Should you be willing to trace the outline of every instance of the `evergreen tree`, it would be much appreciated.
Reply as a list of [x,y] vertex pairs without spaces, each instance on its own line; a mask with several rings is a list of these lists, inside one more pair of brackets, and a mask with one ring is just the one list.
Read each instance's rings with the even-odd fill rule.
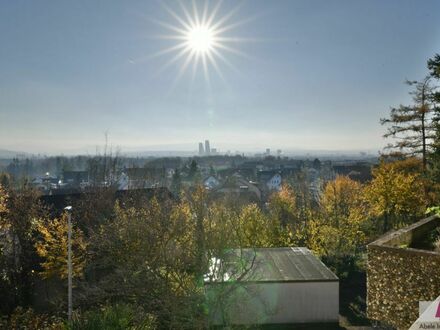
[[[433,150],[430,159],[430,176],[433,181],[440,184],[440,105],[440,92],[438,89],[434,89],[431,97],[431,101],[433,104],[434,117],[433,124],[435,133],[433,144]],[[433,79],[440,80],[440,54],[436,54],[433,58],[428,60],[428,68],[430,71],[430,75]]]
[[216,174],[216,173],[211,163],[210,168],[209,176],[210,175],[211,176],[215,176]]
[[194,179],[199,169],[198,170],[198,165],[196,161],[194,160],[192,160],[189,167],[188,178],[190,179]]
[[389,125],[387,132],[384,137],[391,137],[395,139],[395,143],[389,145],[385,148],[393,150],[389,155],[394,157],[417,156],[421,156],[423,161],[423,169],[426,170],[427,162],[427,157],[433,146],[434,132],[434,126],[432,120],[432,116],[434,109],[432,101],[432,97],[434,90],[431,84],[431,77],[427,76],[421,81],[406,81],[409,86],[415,86],[415,90],[410,93],[413,97],[413,105],[401,105],[396,108],[391,108],[390,117],[381,119],[381,125]]
[[436,54],[433,58],[428,60],[428,68],[430,71],[430,75],[435,78],[438,79],[440,79],[440,54]]

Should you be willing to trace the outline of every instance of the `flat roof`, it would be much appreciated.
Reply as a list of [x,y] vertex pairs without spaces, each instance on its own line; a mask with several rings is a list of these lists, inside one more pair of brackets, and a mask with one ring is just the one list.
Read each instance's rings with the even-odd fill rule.
[[[222,276],[214,276],[212,272],[205,277],[205,283],[220,283],[226,281],[234,281],[239,280],[245,282],[318,282],[339,281],[338,277],[305,247],[283,247],[281,248],[255,248],[237,249],[229,250],[224,257],[223,261],[213,261],[216,266],[212,268],[218,273],[223,272],[223,281],[221,280]],[[221,262],[222,266],[218,266]]]

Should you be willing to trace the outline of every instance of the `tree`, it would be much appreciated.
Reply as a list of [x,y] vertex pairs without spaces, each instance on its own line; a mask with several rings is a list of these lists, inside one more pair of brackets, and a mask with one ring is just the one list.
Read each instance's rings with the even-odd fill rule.
[[215,176],[216,174],[216,173],[212,165],[213,164],[210,165],[209,174],[211,176]]
[[435,78],[438,79],[440,79],[440,54],[435,54],[433,58],[429,59],[427,63],[428,68],[430,71],[430,75]]
[[317,158],[315,158],[312,165],[316,170],[320,170],[321,168],[321,161]]
[[182,187],[182,180],[181,176],[180,171],[177,167],[174,172],[172,177],[171,188],[172,192],[173,192],[176,194],[180,194]]
[[[433,123],[435,133],[433,145],[433,151],[430,158],[430,176],[437,186],[440,182],[440,92],[438,89],[434,89],[432,96],[432,102],[434,105],[434,114],[435,112]],[[430,71],[430,75],[433,79],[440,80],[440,54],[436,54],[433,58],[428,60],[428,68]],[[437,187],[438,191],[440,188]]]
[[254,204],[249,204],[251,205],[244,206],[240,213],[238,218],[239,224],[239,247],[268,247],[272,246],[274,239],[268,220],[258,207],[258,206]]
[[295,193],[291,187],[285,184],[283,184],[279,192],[275,192],[270,196],[269,201],[269,209],[271,216],[277,219],[281,225],[285,226],[290,223],[293,224],[297,222],[298,214],[296,207],[296,197]]
[[161,204],[154,198],[142,207],[127,207],[122,204],[116,203],[112,221],[103,222],[98,230],[92,233],[88,250],[90,257],[86,270],[92,280],[88,280],[85,289],[85,298],[82,302],[83,307],[113,301],[138,305],[157,316],[159,328],[194,328],[201,319],[201,301],[203,294],[199,285],[198,245],[195,239],[197,225],[193,218],[191,206],[185,200],[170,207]]
[[423,183],[418,174],[409,174],[399,170],[395,163],[386,163],[382,160],[381,164],[372,170],[373,179],[367,186],[365,190],[365,196],[369,204],[371,215],[382,222],[381,228],[381,232],[385,232],[392,228],[396,228],[409,223],[419,216],[423,215],[426,208],[425,194]]
[[[43,270],[40,273],[43,278],[50,278],[54,277],[62,279],[67,278],[67,262],[68,244],[67,240],[68,230],[67,216],[65,213],[62,217],[53,219],[40,219],[37,224],[37,231],[40,237],[35,244],[36,252],[43,260],[41,264]],[[80,229],[74,227],[72,234],[72,268],[74,277],[81,277],[85,264],[85,260],[86,244],[82,233]]]
[[87,164],[86,168],[89,173],[91,182],[95,186],[108,186],[116,184],[118,176],[117,171],[121,166],[121,160],[118,148],[114,153],[113,147],[108,145],[108,132],[105,132],[105,142],[102,155],[97,147],[96,155],[87,159]]
[[353,209],[360,203],[362,187],[360,183],[353,180],[346,176],[337,176],[334,181],[329,181],[325,186],[321,199],[321,205],[326,221],[333,223],[337,226],[340,219],[349,217]]
[[199,170],[197,162],[194,160],[192,160],[189,166],[188,178],[190,179],[194,179]]
[[416,156],[421,155],[423,162],[423,169],[426,170],[428,154],[432,148],[432,144],[434,136],[434,128],[431,119],[433,111],[432,94],[434,89],[431,84],[431,77],[427,76],[421,81],[406,81],[409,86],[415,86],[415,90],[410,93],[413,97],[414,104],[406,106],[401,105],[397,108],[391,108],[390,117],[381,119],[381,125],[389,125],[387,132],[384,137],[393,137],[396,141],[385,148],[393,150],[390,155],[399,157],[406,156]]
[[33,241],[35,234],[35,219],[41,217],[45,212],[38,200],[38,195],[35,190],[27,186],[23,186],[20,191],[10,190],[6,192],[3,188],[0,192],[1,206],[3,212],[0,212],[0,233],[1,237],[0,262],[0,296],[4,298],[0,302],[0,310],[7,312],[19,305],[26,306],[31,302],[34,279],[34,269],[39,266],[37,261],[38,257],[35,250]]
[[322,219],[316,219],[312,223],[310,228],[311,232],[310,242],[312,249],[321,255],[356,255],[362,248],[366,241],[365,224],[368,218],[366,212],[366,206],[363,197],[363,188],[361,184],[345,176],[337,176],[336,179],[327,183],[324,189],[321,200],[321,211]]
[[7,212],[7,203],[8,195],[6,191],[2,186],[0,183],[0,217]]
[[307,235],[307,223],[308,217],[300,217],[301,212],[297,207],[297,194],[290,185],[283,184],[280,191],[272,194],[269,199],[269,217],[268,221],[274,237],[273,246],[296,245],[304,245]]
[[193,221],[195,222],[194,241],[196,242],[197,246],[196,252],[197,256],[196,271],[195,269],[196,276],[201,277],[206,273],[208,265],[207,257],[206,252],[205,219],[207,212],[207,193],[204,187],[200,185],[197,185],[192,193],[193,194],[188,195],[187,198],[191,210]]
[[0,186],[1,186],[5,189],[6,189],[10,188],[11,184],[11,178],[9,174],[7,173],[0,173]]

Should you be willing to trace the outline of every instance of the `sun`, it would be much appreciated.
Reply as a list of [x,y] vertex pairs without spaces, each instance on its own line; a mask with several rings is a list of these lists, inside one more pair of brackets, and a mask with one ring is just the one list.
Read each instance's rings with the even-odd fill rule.
[[210,27],[201,25],[202,26],[197,26],[188,31],[186,36],[187,38],[188,47],[194,51],[200,53],[205,53],[211,51],[214,46],[215,42],[215,38],[214,33]]
[[170,46],[157,52],[153,57],[169,54],[173,55],[164,65],[161,69],[164,69],[179,62],[180,69],[175,79],[176,82],[188,69],[192,65],[193,78],[201,67],[206,80],[209,80],[209,73],[210,69],[214,69],[217,74],[223,79],[222,73],[220,69],[220,63],[225,64],[231,68],[235,69],[227,57],[227,53],[247,57],[247,55],[233,46],[247,41],[248,40],[235,36],[231,36],[231,31],[246,21],[238,21],[232,22],[232,19],[238,10],[238,6],[222,16],[219,14],[222,1],[218,1],[212,8],[209,8],[208,1],[205,1],[203,8],[197,8],[195,1],[192,1],[192,6],[186,7],[182,1],[178,1],[179,7],[174,9],[167,6],[163,1],[159,3],[168,13],[172,18],[171,22],[152,20],[169,31],[167,34],[161,34],[158,38],[174,42]]

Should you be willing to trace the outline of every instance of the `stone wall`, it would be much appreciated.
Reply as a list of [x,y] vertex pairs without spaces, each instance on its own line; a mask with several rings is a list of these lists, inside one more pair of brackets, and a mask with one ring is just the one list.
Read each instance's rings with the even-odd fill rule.
[[430,301],[440,296],[440,253],[405,247],[414,245],[414,238],[423,239],[422,232],[431,230],[440,225],[440,218],[432,217],[423,220],[402,230],[387,235],[372,243],[368,247],[367,290],[367,312],[370,319],[379,321],[400,329],[408,329],[418,317],[419,300]]

